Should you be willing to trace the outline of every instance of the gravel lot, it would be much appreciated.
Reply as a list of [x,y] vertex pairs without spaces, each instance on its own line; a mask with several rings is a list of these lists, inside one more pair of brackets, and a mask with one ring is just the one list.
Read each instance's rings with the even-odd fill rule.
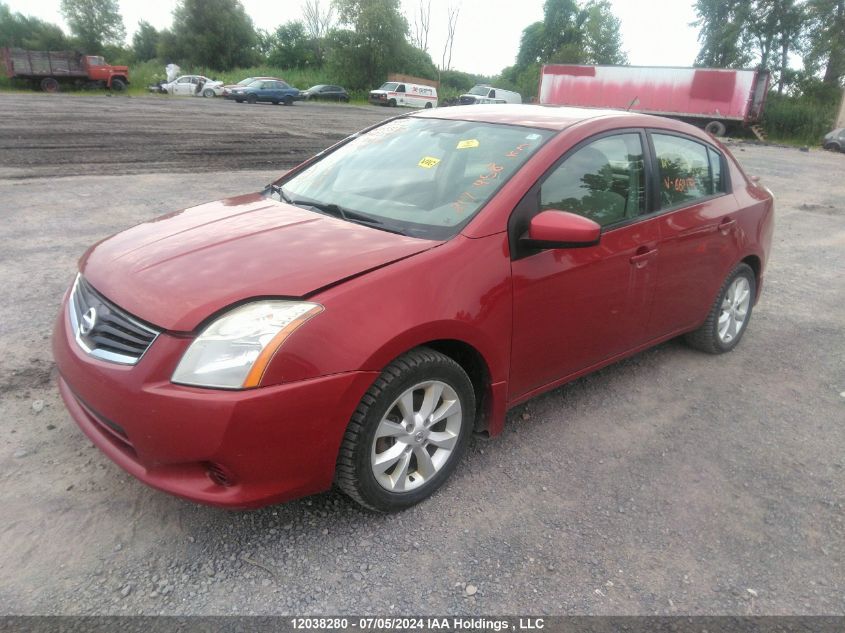
[[845,599],[845,155],[738,144],[733,150],[749,172],[760,176],[777,194],[777,231],[763,298],[737,351],[715,358],[670,342],[533,400],[510,413],[505,434],[494,441],[473,440],[462,466],[434,498],[398,516],[366,514],[337,491],[253,512],[229,512],[187,503],[147,488],[122,472],[89,444],[65,411],[56,391],[48,337],[62,294],[74,275],[76,260],[89,244],[130,225],[187,205],[258,189],[286,167],[362,126],[393,114],[377,108],[298,104],[290,108],[190,99],[0,95],[0,288],[0,549],[0,612],[11,614],[453,613],[458,614],[844,614]]

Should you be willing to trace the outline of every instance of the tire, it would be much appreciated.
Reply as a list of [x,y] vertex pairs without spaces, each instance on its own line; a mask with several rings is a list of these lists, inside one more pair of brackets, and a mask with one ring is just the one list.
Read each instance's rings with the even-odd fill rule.
[[56,93],[60,91],[60,85],[57,79],[50,77],[45,77],[40,83],[41,90],[48,93]]
[[424,109],[429,109],[433,107],[431,103],[429,102],[427,102],[424,107],[426,108]]
[[[737,346],[745,331],[751,318],[756,291],[756,278],[752,269],[746,263],[739,263],[728,276],[723,284],[703,324],[696,330],[685,335],[685,340],[691,347],[712,354],[719,354],[731,351]],[[743,318],[736,329],[737,320],[741,314]],[[725,333],[719,333],[726,327]]]
[[293,99],[292,97],[288,95],[289,96],[285,96],[284,101],[284,105],[287,106],[291,106],[293,103]]
[[207,88],[203,90],[202,95],[204,98],[212,98],[216,96],[214,90],[210,88]]
[[245,101],[242,99],[236,99],[234,100],[238,103],[242,103]]
[[[337,459],[335,481],[339,488],[364,507],[381,513],[403,510],[425,499],[441,486],[455,468],[466,446],[474,424],[475,412],[475,397],[472,383],[463,369],[452,359],[429,348],[422,347],[411,351],[392,362],[381,374],[363,397],[347,427]],[[439,413],[441,417],[430,426],[430,416]],[[419,460],[419,455],[428,455],[426,468]],[[387,468],[377,466],[380,456]],[[418,418],[421,411],[426,415],[423,423]]]
[[110,89],[114,92],[122,92],[126,90],[127,84],[123,79],[119,78],[112,78],[111,83]]
[[251,104],[256,104],[258,100],[257,96],[254,94],[249,94],[246,99],[247,103]]
[[272,100],[272,105],[279,105],[280,101],[278,100]]
[[832,142],[828,142],[822,147],[826,150],[831,151],[841,151],[841,150],[840,146],[836,143]]
[[395,99],[390,99],[388,103],[388,106],[391,107],[396,107],[397,105],[397,103]]
[[726,131],[726,126],[722,122],[718,121],[711,121],[705,126],[704,131],[711,135],[715,137],[721,137],[725,135]]

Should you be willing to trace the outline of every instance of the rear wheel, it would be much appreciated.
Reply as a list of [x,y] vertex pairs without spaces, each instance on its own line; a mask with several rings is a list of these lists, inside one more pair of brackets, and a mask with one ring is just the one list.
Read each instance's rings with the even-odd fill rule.
[[42,91],[50,93],[54,93],[59,92],[60,88],[60,84],[55,78],[51,77],[46,77],[40,82],[40,86]]
[[381,512],[402,510],[423,500],[441,486],[455,468],[466,445],[474,423],[475,399],[472,383],[462,368],[449,357],[428,348],[419,348],[400,357],[388,366],[363,397],[346,430],[337,461],[336,482],[343,491],[363,506]]
[[432,106],[431,102],[427,102],[425,105],[425,109],[429,109],[433,107]]
[[242,103],[245,101],[242,99],[236,99],[234,100],[238,103]]
[[247,103],[252,104],[258,103],[257,102],[257,96],[254,94],[249,94],[247,98]]
[[687,343],[692,347],[711,354],[718,354],[730,351],[738,344],[748,325],[751,315],[756,294],[756,278],[752,269],[746,263],[740,263],[725,280],[715,301],[711,308],[705,321],[701,327],[685,336]]
[[205,88],[207,89],[204,89],[202,95],[206,98],[210,98],[215,97],[215,93],[213,89],[209,88]]
[[840,151],[840,149],[839,145],[833,142],[829,142],[824,145],[824,149],[830,151]]
[[721,137],[725,135],[726,131],[726,126],[722,122],[718,121],[711,121],[705,126],[704,130],[709,134],[715,137]]

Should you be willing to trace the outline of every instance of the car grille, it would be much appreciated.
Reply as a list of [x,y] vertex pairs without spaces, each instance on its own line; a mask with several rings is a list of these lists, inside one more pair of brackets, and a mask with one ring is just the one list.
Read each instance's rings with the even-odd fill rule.
[[72,330],[76,340],[82,349],[92,356],[107,361],[123,364],[133,364],[137,363],[158,335],[159,331],[133,317],[98,293],[82,276],[78,275],[71,292],[68,309]]

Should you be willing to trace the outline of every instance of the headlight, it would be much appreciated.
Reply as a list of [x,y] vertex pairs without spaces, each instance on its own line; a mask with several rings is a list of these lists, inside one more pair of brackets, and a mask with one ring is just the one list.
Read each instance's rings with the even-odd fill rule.
[[172,377],[174,383],[207,387],[230,388],[234,389],[257,387],[260,383],[266,368],[273,356],[288,336],[309,319],[323,310],[322,306],[314,303],[277,300],[263,300],[243,305],[230,311],[214,321],[195,339],[183,356]]

